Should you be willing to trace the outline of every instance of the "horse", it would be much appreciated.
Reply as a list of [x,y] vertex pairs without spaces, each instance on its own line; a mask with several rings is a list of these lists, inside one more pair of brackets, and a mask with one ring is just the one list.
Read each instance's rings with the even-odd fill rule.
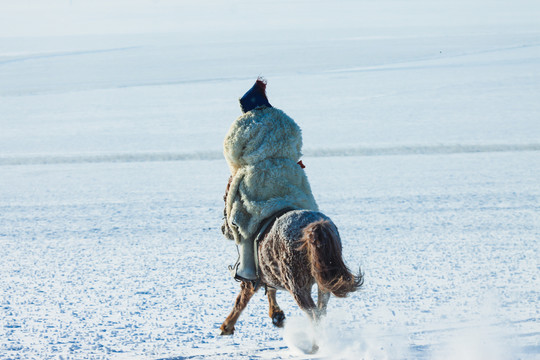
[[[354,275],[345,264],[342,255],[342,245],[338,230],[332,220],[321,212],[305,210],[291,210],[274,220],[258,244],[259,281],[267,290],[269,305],[269,315],[274,325],[283,328],[285,317],[276,300],[276,290],[285,290],[290,293],[298,305],[308,316],[312,322],[318,323],[326,313],[327,305],[331,294],[341,298],[360,289],[363,284],[363,275],[360,270]],[[248,281],[242,281],[240,293],[237,297],[233,309],[221,326],[221,335],[232,335],[238,318],[260,286]],[[312,288],[316,283],[318,288],[317,305],[311,295]],[[227,237],[227,221],[221,229]],[[312,350],[316,351],[316,344]]]

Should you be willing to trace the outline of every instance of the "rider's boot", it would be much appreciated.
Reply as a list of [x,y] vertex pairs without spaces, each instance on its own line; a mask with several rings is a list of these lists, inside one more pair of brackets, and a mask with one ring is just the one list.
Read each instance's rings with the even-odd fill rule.
[[244,240],[238,245],[239,249],[239,263],[237,267],[234,275],[235,279],[240,280],[244,280],[255,281],[258,279],[255,267],[254,250],[254,241],[250,240]]

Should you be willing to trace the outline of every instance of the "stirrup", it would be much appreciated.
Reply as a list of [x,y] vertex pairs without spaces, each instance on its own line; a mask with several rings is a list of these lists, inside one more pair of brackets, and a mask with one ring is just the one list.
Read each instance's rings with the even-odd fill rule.
[[237,261],[234,265],[230,265],[228,266],[228,270],[232,277],[237,281],[243,281],[243,279],[237,275],[237,270],[239,266],[239,261]]

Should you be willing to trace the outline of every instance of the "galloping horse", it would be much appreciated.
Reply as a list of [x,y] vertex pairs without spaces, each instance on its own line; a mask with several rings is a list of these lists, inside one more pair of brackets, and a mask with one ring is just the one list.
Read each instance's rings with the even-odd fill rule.
[[[258,244],[258,257],[260,282],[266,286],[270,309],[269,314],[275,326],[282,327],[285,319],[284,314],[276,302],[276,289],[288,290],[299,306],[309,317],[313,321],[317,322],[326,312],[326,308],[331,293],[338,297],[346,297],[348,293],[358,290],[363,285],[363,277],[361,271],[355,276],[343,262],[341,241],[337,228],[329,218],[320,212],[301,210],[292,210],[277,218],[262,237]],[[236,300],[233,310],[220,327],[222,336],[233,334],[236,321],[257,289],[252,282],[241,282],[241,290]],[[315,282],[318,286],[318,297],[316,306],[311,295],[311,290]],[[229,230],[224,224],[224,234]]]

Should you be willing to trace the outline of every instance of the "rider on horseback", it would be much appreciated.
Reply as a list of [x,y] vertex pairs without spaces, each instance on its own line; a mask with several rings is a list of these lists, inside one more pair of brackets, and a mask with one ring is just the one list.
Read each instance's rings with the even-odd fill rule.
[[239,100],[243,115],[234,121],[224,140],[224,154],[231,172],[225,200],[225,222],[221,229],[226,237],[235,241],[239,248],[239,261],[236,266],[234,275],[236,279],[254,281],[258,279],[255,265],[254,240],[263,222],[285,209],[302,209],[318,211],[318,207],[312,194],[308,180],[300,161],[302,144],[301,131],[295,122],[282,111],[271,106],[266,96],[266,82],[259,77],[254,86]]

